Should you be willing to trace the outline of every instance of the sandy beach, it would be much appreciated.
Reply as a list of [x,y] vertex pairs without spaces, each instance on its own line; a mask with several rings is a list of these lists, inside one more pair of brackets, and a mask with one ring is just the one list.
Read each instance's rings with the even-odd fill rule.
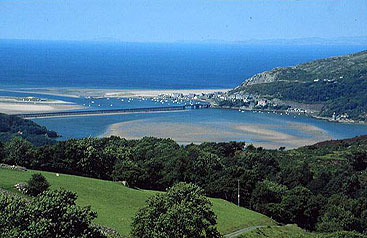
[[70,104],[66,102],[63,101],[58,103],[28,103],[12,102],[8,102],[0,101],[0,113],[11,114],[27,113],[38,112],[48,112],[61,111],[78,109],[82,109],[84,107],[74,104]]
[[300,123],[291,123],[289,126],[305,135],[306,136],[297,136],[279,131],[283,126],[272,125],[233,123],[219,126],[214,123],[203,123],[161,122],[154,120],[147,119],[117,123],[110,126],[102,136],[109,136],[113,135],[123,137],[129,139],[138,139],[147,136],[151,136],[163,138],[170,138],[181,144],[200,143],[207,141],[217,142],[235,140],[245,141],[255,145],[270,149],[275,149],[284,146],[289,149],[312,144],[321,141],[331,139],[326,132],[319,128]]

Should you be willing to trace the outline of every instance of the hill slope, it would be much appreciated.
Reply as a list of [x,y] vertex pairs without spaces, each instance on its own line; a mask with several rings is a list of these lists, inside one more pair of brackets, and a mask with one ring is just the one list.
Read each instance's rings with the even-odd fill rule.
[[48,130],[45,127],[41,126],[30,120],[26,120],[16,116],[12,115],[8,115],[0,113],[0,141],[6,141],[10,140],[13,136],[18,136],[31,142],[35,145],[43,145],[56,143],[53,139],[57,137],[57,133],[53,131]]
[[290,67],[281,67],[254,75],[239,86],[229,92],[229,95],[250,94],[269,99],[279,99],[285,103],[292,101],[300,103],[313,104],[319,104],[323,106],[318,113],[319,116],[331,117],[335,111],[335,115],[348,115],[349,119],[367,121],[367,50],[353,54],[328,58],[305,63]]
[[[0,169],[0,188],[11,191],[16,191],[11,187],[17,183],[27,181],[33,173],[42,173],[47,179],[51,185],[51,189],[62,188],[70,190],[78,194],[78,204],[82,206],[91,205],[93,210],[98,213],[97,223],[116,229],[123,235],[129,234],[132,219],[138,209],[144,205],[147,198],[156,193],[155,191],[140,190],[136,190],[125,187],[119,183],[83,177],[62,174],[58,177],[53,173],[38,171],[20,171],[4,169]],[[273,220],[263,215],[244,208],[239,208],[233,204],[220,199],[210,199],[213,204],[213,209],[218,218],[218,228],[221,233],[225,234],[241,228],[258,225],[272,225],[276,224]]]

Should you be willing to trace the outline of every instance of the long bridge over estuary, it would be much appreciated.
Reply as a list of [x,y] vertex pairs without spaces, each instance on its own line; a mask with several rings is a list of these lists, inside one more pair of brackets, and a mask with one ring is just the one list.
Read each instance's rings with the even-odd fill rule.
[[60,117],[71,116],[76,116],[99,115],[115,114],[132,113],[156,112],[182,111],[189,109],[200,109],[209,108],[211,104],[187,104],[189,105],[173,106],[156,107],[136,108],[114,109],[89,110],[65,111],[52,112],[38,113],[34,113],[16,114],[16,116],[27,119],[34,118]]

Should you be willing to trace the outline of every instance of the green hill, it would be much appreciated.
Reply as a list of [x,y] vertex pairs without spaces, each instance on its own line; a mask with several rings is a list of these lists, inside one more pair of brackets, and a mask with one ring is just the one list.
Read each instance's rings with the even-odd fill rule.
[[[76,176],[60,174],[58,177],[55,173],[31,170],[25,171],[21,171],[5,169],[0,169],[0,188],[13,192],[17,191],[12,187],[17,183],[27,181],[33,173],[42,173],[47,179],[51,185],[51,189],[62,188],[78,193],[78,204],[84,206],[91,205],[93,210],[98,213],[97,223],[113,228],[118,231],[123,235],[127,235],[130,230],[130,225],[133,217],[138,209],[145,204],[148,197],[156,193],[155,191],[141,190],[130,189],[116,182],[108,181]],[[244,208],[239,208],[233,204],[220,199],[210,199],[213,204],[213,209],[218,217],[218,228],[221,233],[225,234],[241,228],[259,225],[272,225],[276,224],[273,220],[263,215]]]
[[367,121],[367,51],[363,51],[358,53],[318,60],[289,67],[281,67],[254,75],[239,86],[229,92],[229,96],[238,94],[242,95],[249,94],[267,98],[269,100],[281,100],[280,104],[290,104],[288,101],[302,103],[297,105],[310,104],[317,105],[313,108],[318,108],[318,116],[332,117],[335,112],[335,116],[346,115],[348,119]]
[[39,125],[32,121],[23,119],[14,115],[8,115],[0,113],[0,142],[5,142],[11,139],[12,137],[17,136],[27,140],[31,142],[35,145],[41,145],[54,144],[55,142],[54,138],[58,136],[56,132],[48,130],[44,127]]

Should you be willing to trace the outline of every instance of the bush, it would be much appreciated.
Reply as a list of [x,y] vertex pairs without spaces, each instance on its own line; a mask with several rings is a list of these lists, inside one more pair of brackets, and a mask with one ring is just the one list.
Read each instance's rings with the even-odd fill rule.
[[27,184],[28,184],[27,191],[28,189],[28,194],[32,196],[36,196],[47,190],[48,190],[49,186],[50,186],[45,177],[41,174],[33,174]]
[[98,215],[88,207],[80,207],[75,204],[77,195],[71,192],[62,190],[56,190],[54,191],[47,191],[36,197],[31,202],[20,197],[16,196],[0,194],[0,237],[15,238],[30,238],[51,237],[74,238],[78,237],[83,238],[107,238],[101,232],[98,227],[93,226],[92,221]]

